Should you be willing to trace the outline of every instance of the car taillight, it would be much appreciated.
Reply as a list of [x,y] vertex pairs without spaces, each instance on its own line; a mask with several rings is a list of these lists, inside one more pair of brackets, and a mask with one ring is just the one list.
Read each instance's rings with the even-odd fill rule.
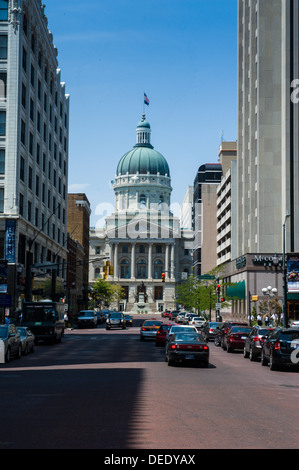
[[280,342],[276,342],[274,345],[274,349],[276,350],[280,350]]
[[142,331],[146,331],[146,327],[145,329],[143,326]]
[[253,338],[254,343],[255,342],[259,342],[260,340],[259,336],[257,336]]

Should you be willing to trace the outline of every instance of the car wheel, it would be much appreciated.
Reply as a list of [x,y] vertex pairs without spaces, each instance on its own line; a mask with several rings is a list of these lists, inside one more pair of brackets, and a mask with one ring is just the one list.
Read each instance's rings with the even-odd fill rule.
[[255,357],[253,353],[252,348],[250,348],[249,357],[250,361],[255,361],[256,358]]
[[267,361],[264,354],[264,352],[262,349],[261,356],[261,364],[262,366],[266,366],[267,365]]
[[273,355],[271,352],[270,357],[269,363],[270,369],[270,370],[274,371],[278,369],[277,363],[276,362],[274,358],[273,359]]
[[5,361],[6,363],[10,362],[11,356],[11,352],[9,347],[8,347],[5,357]]
[[232,350],[227,344],[226,350],[229,354],[230,352],[231,354]]
[[173,366],[175,363],[176,362],[170,359],[168,359],[168,366]]
[[215,346],[219,347],[220,346],[220,342],[219,342],[218,338],[215,337],[214,342]]
[[22,354],[22,349],[20,344],[18,347],[18,349],[16,354],[16,358],[19,359],[21,358]]
[[26,343],[24,353],[26,356],[29,352],[29,348],[28,343]]
[[249,356],[248,352],[246,350],[245,345],[244,347],[243,354],[244,358],[248,358]]

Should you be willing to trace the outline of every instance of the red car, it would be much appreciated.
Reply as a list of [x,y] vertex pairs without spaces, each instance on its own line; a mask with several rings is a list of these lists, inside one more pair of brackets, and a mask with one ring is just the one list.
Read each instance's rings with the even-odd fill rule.
[[227,352],[231,352],[236,349],[240,349],[244,350],[244,347],[245,341],[249,334],[252,328],[251,327],[241,326],[234,326],[230,328],[230,329],[227,333],[224,338],[225,343]]
[[156,346],[160,346],[161,344],[163,347],[166,343],[166,337],[170,329],[173,324],[167,323],[163,323],[158,330],[156,335],[155,342]]

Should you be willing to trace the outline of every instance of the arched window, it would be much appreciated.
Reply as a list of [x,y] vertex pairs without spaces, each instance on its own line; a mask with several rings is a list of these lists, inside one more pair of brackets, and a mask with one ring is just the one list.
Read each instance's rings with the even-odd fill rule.
[[121,261],[120,266],[120,277],[123,279],[129,279],[130,277],[130,264],[128,260],[126,259],[125,259]]
[[164,272],[163,267],[163,262],[160,260],[155,260],[154,265],[154,274],[153,278],[156,279],[161,279],[162,277],[162,273]]
[[147,264],[145,260],[139,260],[137,263],[136,278],[139,279],[147,279]]

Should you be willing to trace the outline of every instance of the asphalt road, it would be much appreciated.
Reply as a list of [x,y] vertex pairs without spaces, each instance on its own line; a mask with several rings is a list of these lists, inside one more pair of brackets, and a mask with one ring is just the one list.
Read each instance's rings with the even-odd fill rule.
[[294,371],[271,371],[257,362],[252,363],[239,352],[229,354],[210,343],[210,365],[208,369],[190,366],[168,367],[164,359],[164,349],[149,341],[141,342],[139,338],[140,316],[131,329],[107,331],[101,326],[94,330],[77,330],[67,331],[62,343],[53,346],[39,344],[34,353],[8,364],[0,364],[1,415],[0,438],[0,449],[203,449],[298,449],[299,443],[298,425],[299,373]]

